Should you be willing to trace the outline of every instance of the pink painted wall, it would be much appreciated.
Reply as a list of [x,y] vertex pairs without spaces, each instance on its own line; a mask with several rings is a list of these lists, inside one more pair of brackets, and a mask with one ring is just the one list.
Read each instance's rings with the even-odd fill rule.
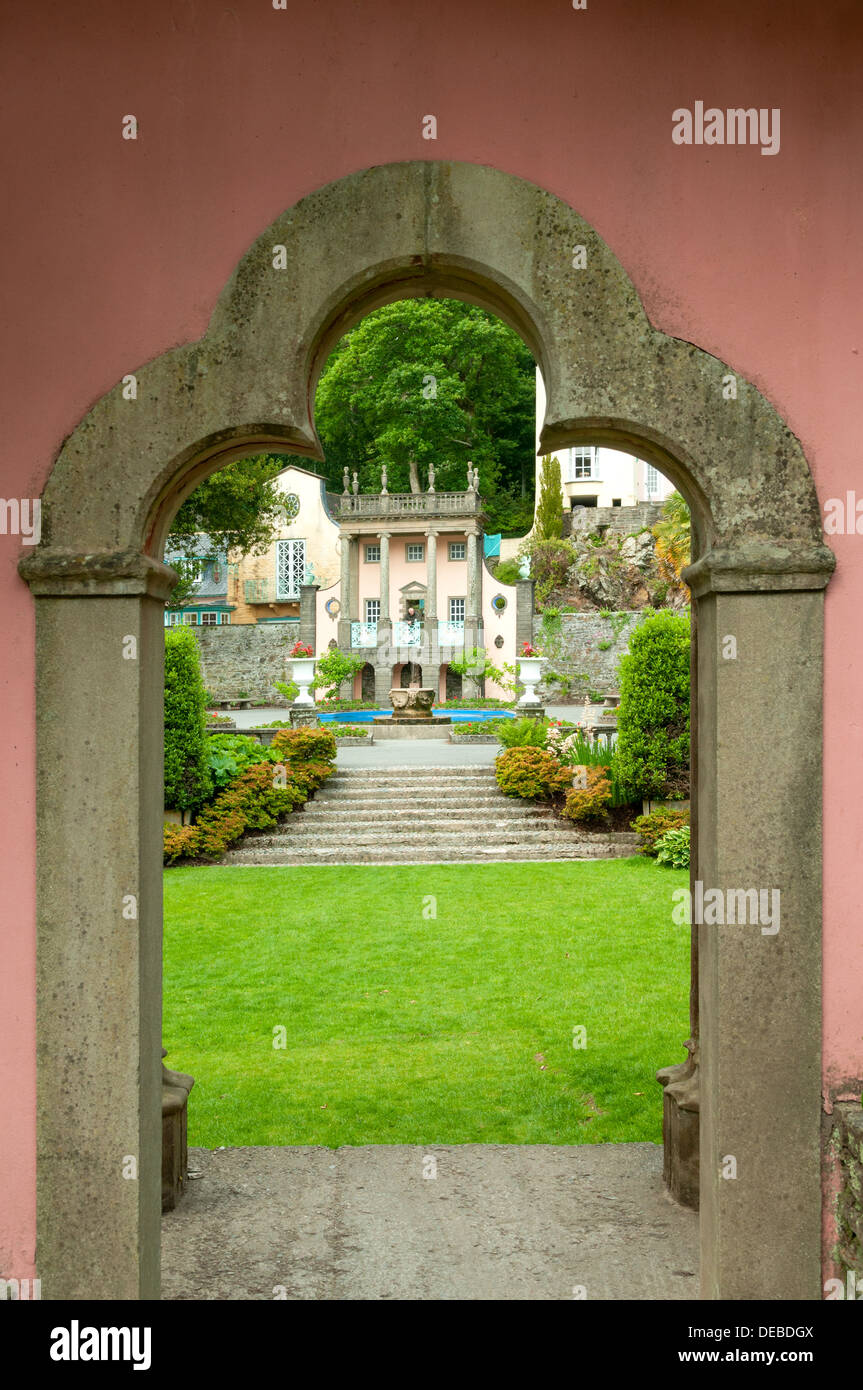
[[[277,214],[312,189],[368,164],[423,157],[488,163],[543,185],[578,208],[619,255],[656,325],[722,357],[772,399],[808,451],[822,500],[858,482],[863,422],[859,333],[862,107],[857,98],[863,16],[856,0],[731,0],[711,8],[683,0],[593,0],[580,12],[563,0],[439,0],[433,7],[378,0],[357,7],[296,0],[279,12],[264,0],[238,0],[232,7],[173,0],[128,7],[92,0],[84,7],[43,0],[42,5],[4,5],[3,90],[5,99],[2,377],[6,396],[0,494],[38,496],[62,440],[99,396],[141,363],[202,333],[221,289],[243,251]],[[0,1205],[0,1264],[4,1273],[25,1276],[32,1270],[34,1232],[33,617],[29,593],[16,576],[17,539],[0,535],[5,761],[0,837],[5,859],[0,972]],[[836,540],[839,570],[827,598],[825,1085],[863,1073],[863,930],[856,879],[863,828],[863,718],[860,713],[863,538]],[[781,152],[770,158],[751,148],[679,147],[671,142],[671,112],[695,102],[781,108]],[[141,124],[137,143],[120,139],[121,118],[131,112]],[[437,115],[438,140],[421,139],[421,117]]]

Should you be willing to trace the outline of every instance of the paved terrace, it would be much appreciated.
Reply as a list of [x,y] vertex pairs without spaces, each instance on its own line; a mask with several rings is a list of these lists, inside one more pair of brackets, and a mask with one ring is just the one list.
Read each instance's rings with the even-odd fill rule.
[[[163,1219],[163,1298],[169,1300],[372,1300],[547,1301],[572,1300],[580,1286],[589,1300],[685,1300],[698,1298],[698,1216],[672,1202],[662,1190],[662,1148],[649,1143],[572,1146],[375,1146],[338,1149],[271,1147],[189,1151],[193,1178],[180,1205]],[[430,1159],[435,1159],[437,1177],[426,1178]]]

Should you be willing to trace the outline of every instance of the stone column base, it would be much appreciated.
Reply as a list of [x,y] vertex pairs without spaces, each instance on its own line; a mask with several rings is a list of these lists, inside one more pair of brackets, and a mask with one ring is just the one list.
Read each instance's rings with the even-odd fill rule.
[[690,1055],[683,1063],[663,1068],[656,1073],[656,1080],[664,1087],[663,1106],[663,1175],[665,1184],[671,1196],[682,1205],[695,1210],[699,1209],[699,1132],[700,1110],[698,1068],[695,1054],[696,1044],[690,1040],[685,1044]]
[[[188,1168],[187,1123],[187,1111],[188,1095],[195,1081],[191,1076],[167,1069],[162,1063],[162,1212],[173,1210],[184,1192]],[[163,1047],[162,1057],[168,1054]]]
[[546,716],[546,711],[544,705],[519,705],[517,704],[514,711],[516,718],[526,718],[544,719]]
[[292,728],[307,726],[315,726],[318,722],[318,715],[316,706],[295,706],[291,707],[289,714],[290,721]]

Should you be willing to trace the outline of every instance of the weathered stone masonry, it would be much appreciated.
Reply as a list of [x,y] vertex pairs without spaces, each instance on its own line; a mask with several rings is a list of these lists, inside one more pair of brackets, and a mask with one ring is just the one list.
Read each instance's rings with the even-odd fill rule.
[[274,687],[275,681],[290,681],[290,662],[288,654],[299,636],[299,624],[274,624],[246,625],[193,628],[199,645],[204,685],[216,701],[229,700],[245,691],[251,699],[282,703]]
[[[571,697],[576,700],[591,689],[607,694],[620,689],[617,670],[620,657],[627,652],[631,634],[640,623],[656,610],[644,609],[624,615],[615,614],[612,619],[603,619],[598,612],[591,612],[561,615],[560,632],[550,638],[544,636],[540,617],[536,618],[536,641],[541,642],[548,659],[548,670],[572,678]],[[552,704],[562,696],[560,685],[544,682],[540,688],[541,697]]]

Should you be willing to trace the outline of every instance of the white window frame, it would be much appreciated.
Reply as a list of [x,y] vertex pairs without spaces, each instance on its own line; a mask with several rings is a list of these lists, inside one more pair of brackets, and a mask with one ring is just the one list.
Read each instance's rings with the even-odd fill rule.
[[[466,541],[451,541],[449,544],[449,560],[457,562],[466,560]],[[453,552],[457,550],[461,550],[459,554]]]
[[182,625],[194,626],[198,625],[198,613],[195,611],[184,611],[182,617],[183,622]]
[[[296,601],[300,599],[300,586],[303,582],[306,568],[306,542],[304,538],[287,538],[276,540],[275,567],[275,590],[277,602]],[[283,573],[288,575],[288,585],[283,582]]]
[[466,618],[466,597],[449,597],[448,602],[449,623],[464,623]]
[[380,598],[373,597],[364,599],[365,624],[377,624],[380,620],[381,602]]
[[[405,551],[406,563],[421,563],[425,561],[425,546],[423,542],[411,542],[406,544]],[[419,554],[411,554],[411,551],[419,551]]]
[[646,490],[648,497],[653,497],[660,491],[660,482],[659,473],[655,466],[648,463],[645,465],[646,473]]
[[596,448],[592,446],[572,446],[567,452],[565,481],[571,483],[597,480],[597,469]]
[[231,612],[219,612],[219,625],[230,625],[231,621]]
[[214,610],[205,610],[200,613],[200,625],[205,626],[218,626],[218,613]]
[[380,543],[369,543],[365,545],[365,563],[373,564],[374,563],[380,563]]

